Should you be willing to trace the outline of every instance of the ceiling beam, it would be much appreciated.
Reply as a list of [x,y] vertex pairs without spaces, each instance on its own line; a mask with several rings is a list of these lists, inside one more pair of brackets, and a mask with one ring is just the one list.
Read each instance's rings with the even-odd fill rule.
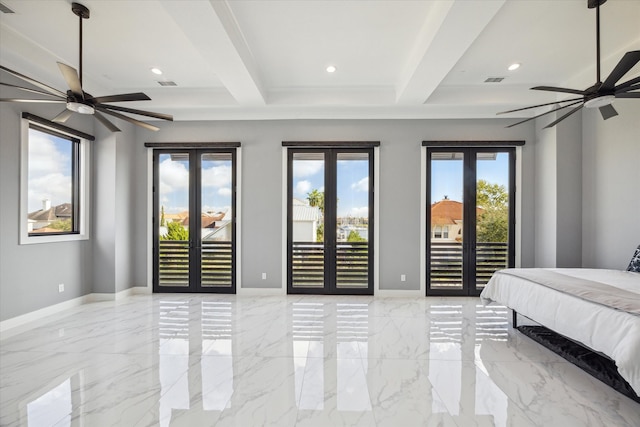
[[502,7],[506,0],[484,1],[476,1],[456,0],[452,2],[440,2],[427,17],[396,87],[396,100],[398,104],[424,104],[438,86]]
[[266,97],[256,63],[229,6],[227,1],[211,0],[207,2],[160,2],[181,29],[193,46],[211,66],[213,71],[240,106],[262,106],[266,104]]

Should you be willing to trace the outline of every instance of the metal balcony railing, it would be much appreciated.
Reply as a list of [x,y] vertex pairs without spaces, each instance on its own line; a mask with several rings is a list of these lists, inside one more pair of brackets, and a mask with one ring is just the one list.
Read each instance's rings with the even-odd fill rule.
[[[232,283],[232,243],[227,241],[203,241],[201,252],[201,287],[230,287]],[[189,241],[164,240],[159,242],[159,286],[172,286],[187,287],[189,283]]]
[[[431,242],[430,251],[430,281],[431,287],[460,287],[462,284],[462,257],[463,253],[462,248],[462,243],[458,242]],[[480,242],[476,244],[476,287],[481,288],[486,284],[496,270],[503,269],[508,267],[508,244],[500,242],[496,243],[490,242]]]
[[[336,287],[355,288],[367,287],[369,276],[368,261],[369,247],[368,242],[338,242],[336,250]],[[319,288],[324,287],[324,242],[294,242],[292,250],[292,274],[294,287]]]

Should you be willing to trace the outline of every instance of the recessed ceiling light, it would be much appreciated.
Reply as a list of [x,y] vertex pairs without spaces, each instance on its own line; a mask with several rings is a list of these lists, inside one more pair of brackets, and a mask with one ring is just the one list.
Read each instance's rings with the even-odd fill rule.
[[513,71],[519,68],[522,65],[519,63],[512,63],[508,68],[509,71]]
[[154,68],[156,67],[152,68],[151,67],[151,72],[157,75],[161,75],[164,73],[158,68]]
[[330,66],[327,66],[326,71],[329,73],[333,73],[338,69],[334,66],[332,65],[328,65]]

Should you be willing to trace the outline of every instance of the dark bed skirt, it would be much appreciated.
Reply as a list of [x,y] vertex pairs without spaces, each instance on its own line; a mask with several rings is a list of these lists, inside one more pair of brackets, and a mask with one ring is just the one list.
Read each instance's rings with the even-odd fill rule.
[[515,328],[525,335],[554,352],[599,380],[603,382],[624,395],[640,403],[640,398],[634,391],[626,380],[621,377],[614,362],[603,356],[542,326],[518,326]]

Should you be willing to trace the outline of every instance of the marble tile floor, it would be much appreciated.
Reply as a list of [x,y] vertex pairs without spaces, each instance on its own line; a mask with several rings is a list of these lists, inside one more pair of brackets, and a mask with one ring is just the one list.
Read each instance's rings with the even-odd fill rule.
[[37,327],[0,340],[0,426],[281,426],[395,426],[524,426],[640,426],[640,404],[626,398],[511,328],[509,310],[498,306],[483,307],[478,298],[384,298],[353,296],[284,296],[264,297],[172,294],[136,295],[120,301],[94,303],[71,309],[40,322]]

